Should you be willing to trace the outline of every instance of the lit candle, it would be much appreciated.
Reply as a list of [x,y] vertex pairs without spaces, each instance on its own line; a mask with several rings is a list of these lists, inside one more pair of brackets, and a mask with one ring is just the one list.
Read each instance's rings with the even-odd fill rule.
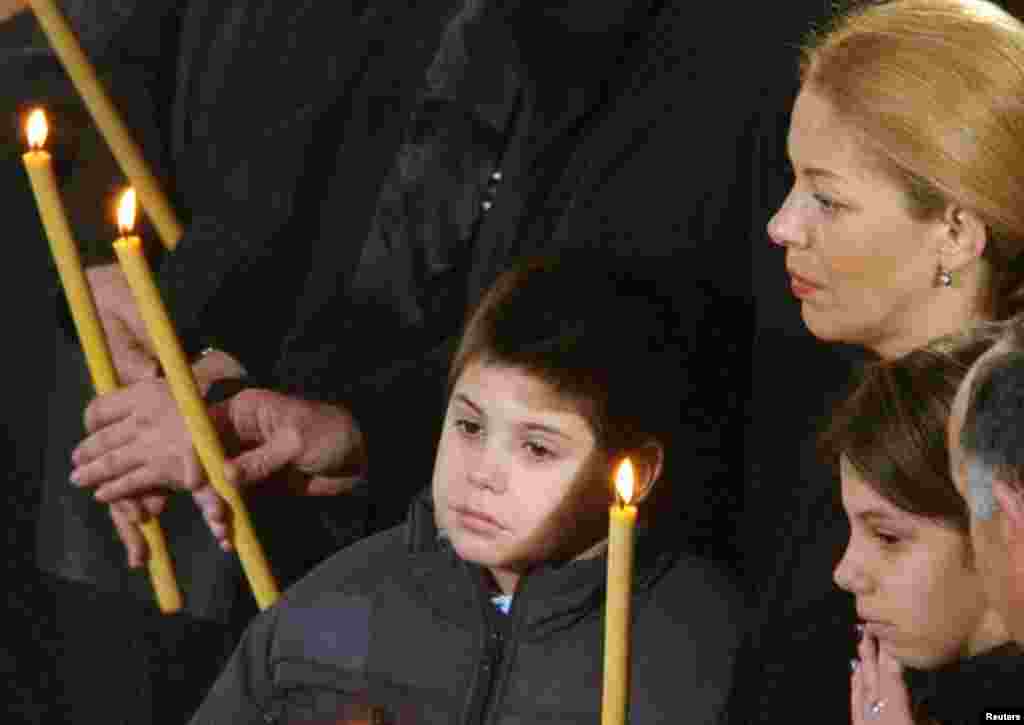
[[630,664],[630,613],[634,533],[637,516],[637,506],[630,505],[635,489],[635,473],[631,462],[627,457],[617,468],[615,477],[616,499],[610,509],[607,584],[606,588],[604,670],[602,708],[602,725],[620,725],[625,724],[629,698]]
[[114,242],[114,247],[180,412],[188,428],[195,448],[211,483],[231,509],[232,540],[258,604],[262,610],[274,603],[280,594],[251,522],[246,506],[238,490],[227,482],[224,473],[225,454],[219,437],[210,419],[190,368],[153,278],[139,237],[130,235],[134,223],[135,195],[130,188],[123,196],[118,209],[118,223],[122,235]]
[[131,137],[124,123],[99,81],[93,68],[54,0],[28,0],[42,29],[111,150],[112,154],[129,180],[139,191],[139,197],[165,247],[173,250],[182,235],[183,230],[159,184],[147,165],[141,151]]
[[[27,133],[30,149],[23,157],[46,234],[96,392],[101,395],[115,390],[119,383],[104,335],[59,194],[49,153],[43,149],[48,132],[45,115],[40,108],[30,113],[27,124]],[[182,597],[174,577],[173,569],[161,527],[156,518],[149,518],[139,526],[149,547],[150,555],[147,566],[159,607],[165,614],[181,610]]]

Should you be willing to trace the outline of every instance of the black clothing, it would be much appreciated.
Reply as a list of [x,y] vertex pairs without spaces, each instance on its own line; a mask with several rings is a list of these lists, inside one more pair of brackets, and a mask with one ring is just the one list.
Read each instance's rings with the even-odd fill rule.
[[[372,176],[387,163],[370,153],[371,130],[382,138],[404,117],[400,109],[411,78],[419,78],[439,33],[443,4],[375,3],[239,3],[120,3],[117,9],[81,6],[71,16],[100,71],[114,67],[113,95],[151,161],[165,159],[173,177],[167,187],[186,231],[175,252],[157,260],[158,276],[170,312],[187,348],[198,349],[200,339],[211,337],[255,373],[264,372],[273,360],[305,271],[325,185],[331,182],[337,152],[359,193],[376,194]],[[56,659],[71,710],[84,719],[135,723],[184,721],[223,664],[255,606],[235,555],[221,552],[188,495],[172,496],[162,518],[186,611],[171,618],[157,614],[146,572],[130,570],[105,508],[68,483],[71,447],[83,438],[81,411],[93,395],[72,330],[57,337],[59,374],[52,389],[44,504],[38,521],[38,565],[57,576],[49,584],[62,630],[59,644],[73,653]],[[328,554],[365,534],[365,503],[355,494],[334,500],[279,497],[250,503],[253,520],[279,583],[285,587]],[[105,653],[118,661],[121,698],[96,697],[108,684],[85,657],[96,653],[96,633],[117,627],[125,636],[108,638]],[[269,92],[252,78],[274,74],[290,79]],[[134,72],[146,79],[137,90],[124,81]],[[108,244],[114,233],[102,219],[100,229]],[[150,114],[171,120],[154,130]],[[157,237],[149,230],[144,237],[155,252]],[[88,714],[96,703],[105,710],[94,718]],[[147,49],[150,55],[133,55],[135,45]]]
[[193,617],[186,613],[167,615],[129,595],[110,592],[89,583],[43,574],[42,583],[52,598],[60,636],[43,643],[51,655],[59,682],[46,691],[46,717],[39,723],[100,722],[116,725],[180,725],[191,717],[237,643],[252,612],[245,612],[228,623]]
[[920,712],[922,720],[930,718],[940,725],[970,725],[986,721],[985,710],[996,713],[1002,708],[1024,709],[1024,695],[1020,688],[1021,675],[1024,670],[1024,655],[1019,646],[1011,643],[993,649],[986,652],[935,670],[923,670],[906,669],[904,675],[915,714]]
[[[722,393],[733,405],[706,422],[707,443],[685,448],[693,457],[676,463],[688,476],[685,532],[724,559],[733,559],[731,532],[740,460],[723,461],[721,442],[738,437],[746,391],[750,318],[749,261],[743,251],[750,226],[747,111],[756,103],[727,51],[705,31],[717,23],[705,15],[697,27],[681,2],[635,3],[622,28],[599,27],[588,45],[560,18],[534,47],[523,27],[510,50],[505,25],[481,16],[482,39],[466,27],[467,86],[454,105],[436,104],[427,70],[452,3],[254,3],[181,3],[175,91],[158,93],[172,109],[169,136],[170,193],[187,229],[177,249],[160,263],[159,279],[171,313],[189,348],[211,338],[242,362],[256,378],[298,394],[350,403],[371,444],[372,477],[387,487],[369,486],[373,499],[248,499],[258,532],[282,585],[328,553],[372,530],[398,521],[413,493],[398,482],[423,480],[429,469],[443,409],[447,361],[465,309],[500,272],[524,255],[580,244],[611,248],[685,281],[708,278],[727,292],[713,322],[735,349],[722,355]],[[176,496],[163,520],[190,614],[227,621],[242,597],[251,605],[236,558],[219,553],[189,500]],[[447,187],[434,186],[426,175],[420,189],[453,189],[428,204],[397,208],[411,220],[407,233],[397,235],[388,215],[410,156],[400,154],[433,128],[448,159],[468,156]],[[107,562],[83,576],[104,589],[131,590],[150,600],[144,574],[122,572],[120,548],[99,555]],[[453,220],[460,232],[421,236],[424,208],[437,210],[434,229]],[[66,445],[50,475],[66,487]],[[446,113],[425,131],[414,124],[435,109]],[[468,107],[479,135],[459,134]],[[521,47],[544,49],[548,62],[514,52]],[[85,537],[64,550],[102,551]],[[715,113],[693,113],[694,101],[717,104]],[[107,520],[88,526],[99,536],[111,535]],[[58,541],[55,522],[42,535]],[[491,190],[492,173],[500,169],[503,179]],[[367,525],[362,514],[372,504],[374,520]],[[564,47],[581,53],[566,64]],[[268,91],[262,78],[283,78]],[[442,177],[450,166],[432,166]]]
[[[296,322],[277,369],[277,379],[287,390],[348,405],[369,442],[370,477],[400,488],[374,492],[375,527],[398,522],[412,492],[399,482],[421,480],[429,472],[444,406],[447,367],[465,312],[500,273],[525,256],[579,247],[612,250],[683,285],[709,280],[724,296],[715,323],[736,348],[723,356],[722,393],[733,398],[705,427],[709,450],[741,435],[752,319],[746,246],[751,226],[748,161],[754,130],[747,125],[756,101],[748,75],[735,75],[727,53],[705,33],[711,17],[692,24],[683,2],[635,3],[625,26],[608,29],[583,43],[570,22],[525,28],[505,21],[501,10],[483,14],[464,29],[470,74],[454,93],[431,106],[430,132],[451,142],[423,179],[461,186],[453,235],[394,234],[378,220],[355,270],[349,298],[335,282],[347,271],[316,264]],[[729,487],[742,479],[739,461],[697,453],[680,467],[694,466],[692,499],[679,508],[692,517],[682,529],[700,548],[733,562],[732,517],[739,493]],[[426,198],[413,186],[403,208],[416,208]],[[720,104],[714,114],[691,112],[695,101]],[[326,206],[345,209],[345,196],[338,194]],[[402,157],[389,178],[401,181]],[[430,244],[434,239],[459,240],[448,247]],[[725,101],[717,91],[722,85],[731,88]],[[329,253],[333,239],[319,242]],[[391,453],[397,440],[402,456]],[[489,184],[497,170],[501,181]]]
[[[361,706],[374,705],[386,722],[595,723],[600,717],[606,557],[541,568],[521,579],[508,616],[495,612],[485,570],[460,559],[446,540],[439,539],[428,495],[414,501],[406,524],[373,536],[337,554],[296,585],[277,606],[256,619],[192,723],[327,723],[354,716]],[[638,539],[633,601],[631,722],[718,723],[728,690],[741,617],[740,597],[727,577],[708,562],[659,548],[642,535]]]
[[773,40],[759,59],[757,71],[763,80],[756,126],[759,140],[754,161],[757,203],[764,213],[753,233],[752,283],[757,319],[751,362],[752,383],[745,453],[749,468],[741,528],[745,576],[748,583],[753,624],[739,659],[733,717],[737,722],[770,725],[794,720],[794,703],[821,722],[849,722],[849,660],[856,656],[854,597],[836,587],[832,577],[850,533],[840,504],[838,476],[815,453],[815,436],[850,389],[856,369],[868,355],[852,347],[824,344],[809,333],[801,318],[799,301],[791,297],[784,261],[785,251],[770,242],[765,228],[772,214],[781,206],[792,182],[786,151],[790,112],[798,90],[799,45],[804,34],[833,11],[833,2],[808,0],[776,6],[762,33]]
[[[253,375],[267,374],[292,315],[291,301],[301,288],[324,194],[338,168],[344,170],[351,200],[361,194],[376,198],[374,175],[382,176],[389,158],[382,151],[406,117],[402,112],[439,38],[444,4],[388,2],[356,4],[239,3],[190,3],[171,16],[180,29],[178,83],[162,104],[173,108],[169,152],[173,183],[169,188],[186,230],[174,253],[164,255],[157,274],[170,313],[187,348],[196,349],[209,338],[240,360]],[[79,416],[63,416],[64,431],[51,434],[48,477],[61,505],[48,508],[40,523],[40,565],[60,575],[153,600],[146,575],[125,570],[123,551],[102,508],[96,507],[88,493],[68,486],[69,448],[83,437]],[[332,500],[291,497],[250,498],[250,511],[278,582],[284,587],[329,553],[365,534],[365,504],[357,494]],[[229,622],[240,595],[250,599],[236,555],[221,552],[189,497],[175,495],[161,518],[189,614]],[[79,409],[92,394],[72,342],[61,357],[75,368],[59,381],[53,404],[62,410]],[[270,104],[265,89],[249,79],[274,72],[295,81],[277,86]],[[336,250],[361,248],[358,233],[349,246],[331,241]],[[103,34],[97,34],[96,47],[119,48]],[[132,22],[152,24],[148,14],[141,11],[130,15]],[[307,536],[295,541],[294,522],[301,521]],[[403,53],[381,53],[385,48],[404,48]]]
[[[35,545],[38,519],[45,519],[46,536],[39,540],[52,553],[69,540],[76,544],[76,520],[60,520],[70,487],[66,472],[51,486],[41,486],[45,444],[61,426],[74,425],[80,433],[81,408],[92,392],[87,388],[63,399],[53,415],[48,415],[54,379],[78,381],[82,373],[80,361],[62,356],[67,341],[63,333],[55,346],[55,297],[63,297],[21,156],[26,150],[23,128],[27,111],[37,104],[45,108],[51,128],[47,144],[70,226],[86,262],[110,257],[115,228],[109,216],[109,203],[121,174],[29,11],[24,11],[0,25],[0,86],[4,90],[0,129],[0,154],[4,171],[1,180],[6,239],[7,276],[0,292],[0,306],[16,313],[5,315],[5,333],[17,343],[3,360],[3,379],[17,382],[6,390],[4,410],[5,512],[2,525],[9,553],[5,558],[5,626],[3,711],[18,722],[65,721],[74,708],[66,693],[71,683],[63,669],[70,631],[47,575],[38,572]],[[133,62],[160,48],[159,38],[139,33],[143,48],[122,47],[118,51],[127,64],[123,69],[99,68],[100,79],[118,96],[135,101],[122,109],[142,146],[151,148],[156,134],[148,117],[153,111],[151,68]],[[113,538],[113,527],[104,507],[87,498],[82,509],[97,517],[100,536]],[[73,626],[94,628],[109,619],[91,619],[79,609]],[[62,466],[69,464],[70,438],[63,438]],[[123,550],[117,551],[116,563],[123,567]],[[152,160],[158,174],[161,167],[159,155]],[[157,3],[150,10],[158,19]]]

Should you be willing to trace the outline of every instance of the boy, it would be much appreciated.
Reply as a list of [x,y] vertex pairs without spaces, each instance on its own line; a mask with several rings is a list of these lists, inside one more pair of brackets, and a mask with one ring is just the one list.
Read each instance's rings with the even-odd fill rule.
[[641,521],[636,538],[630,721],[709,723],[721,720],[740,630],[738,596],[726,577],[708,563],[676,551],[663,521],[656,527],[658,496],[643,501],[671,461],[669,439],[685,417],[700,426],[701,364],[711,372],[717,363],[709,346],[696,355],[698,324],[708,300],[695,290],[686,310],[693,329],[678,333],[678,319],[640,278],[597,264],[593,254],[525,265],[499,279],[471,317],[452,365],[450,399],[437,454],[431,491],[415,500],[406,523],[347,548],[320,566],[254,622],[193,723],[482,722],[507,723],[598,722],[601,704],[605,556],[612,468],[626,454],[637,466]]

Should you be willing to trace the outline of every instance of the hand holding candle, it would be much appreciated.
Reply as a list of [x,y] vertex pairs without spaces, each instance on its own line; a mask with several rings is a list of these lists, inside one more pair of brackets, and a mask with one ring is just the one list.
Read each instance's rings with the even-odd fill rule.
[[[116,390],[119,382],[80,259],[61,201],[49,153],[43,149],[48,133],[45,114],[39,108],[30,114],[27,125],[27,133],[30,149],[23,157],[53,256],[96,392],[101,395]],[[176,582],[162,529],[156,519],[150,518],[139,525],[150,551],[149,573],[161,611],[172,614],[182,607],[182,597]]]
[[210,419],[190,368],[154,281],[139,236],[129,236],[134,223],[135,194],[130,190],[123,195],[118,211],[118,222],[122,235],[113,244],[181,414],[188,428],[197,453],[212,485],[230,507],[233,539],[232,544],[237,551],[260,608],[264,609],[274,603],[280,594],[249,518],[248,511],[238,490],[227,482],[224,473],[225,454],[219,437]]
[[625,723],[629,697],[630,665],[630,626],[634,531],[637,517],[637,506],[629,504],[634,494],[636,476],[631,462],[627,457],[617,468],[615,477],[616,501],[610,508],[609,527],[607,588],[605,614],[605,637],[602,709],[602,725],[621,725]]

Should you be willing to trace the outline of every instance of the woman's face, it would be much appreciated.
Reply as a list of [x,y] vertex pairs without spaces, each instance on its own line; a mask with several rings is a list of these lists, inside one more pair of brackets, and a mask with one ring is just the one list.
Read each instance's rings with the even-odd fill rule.
[[855,595],[858,618],[865,622],[867,631],[876,636],[881,647],[903,664],[919,668],[933,668],[986,650],[1006,641],[1006,635],[997,614],[989,608],[978,571],[973,567],[967,536],[950,526],[903,511],[876,493],[844,458],[842,465],[842,502],[852,530],[847,548],[833,575],[837,586]]
[[948,234],[943,219],[920,221],[909,215],[906,192],[865,153],[854,132],[837,118],[827,99],[805,87],[794,105],[787,147],[795,178],[786,200],[767,226],[772,241],[786,248],[786,265],[793,294],[800,299],[803,320],[818,339],[863,345],[885,356],[903,351],[907,337],[916,337],[922,327],[931,327],[926,319],[929,307],[943,290],[934,288],[940,249]]

